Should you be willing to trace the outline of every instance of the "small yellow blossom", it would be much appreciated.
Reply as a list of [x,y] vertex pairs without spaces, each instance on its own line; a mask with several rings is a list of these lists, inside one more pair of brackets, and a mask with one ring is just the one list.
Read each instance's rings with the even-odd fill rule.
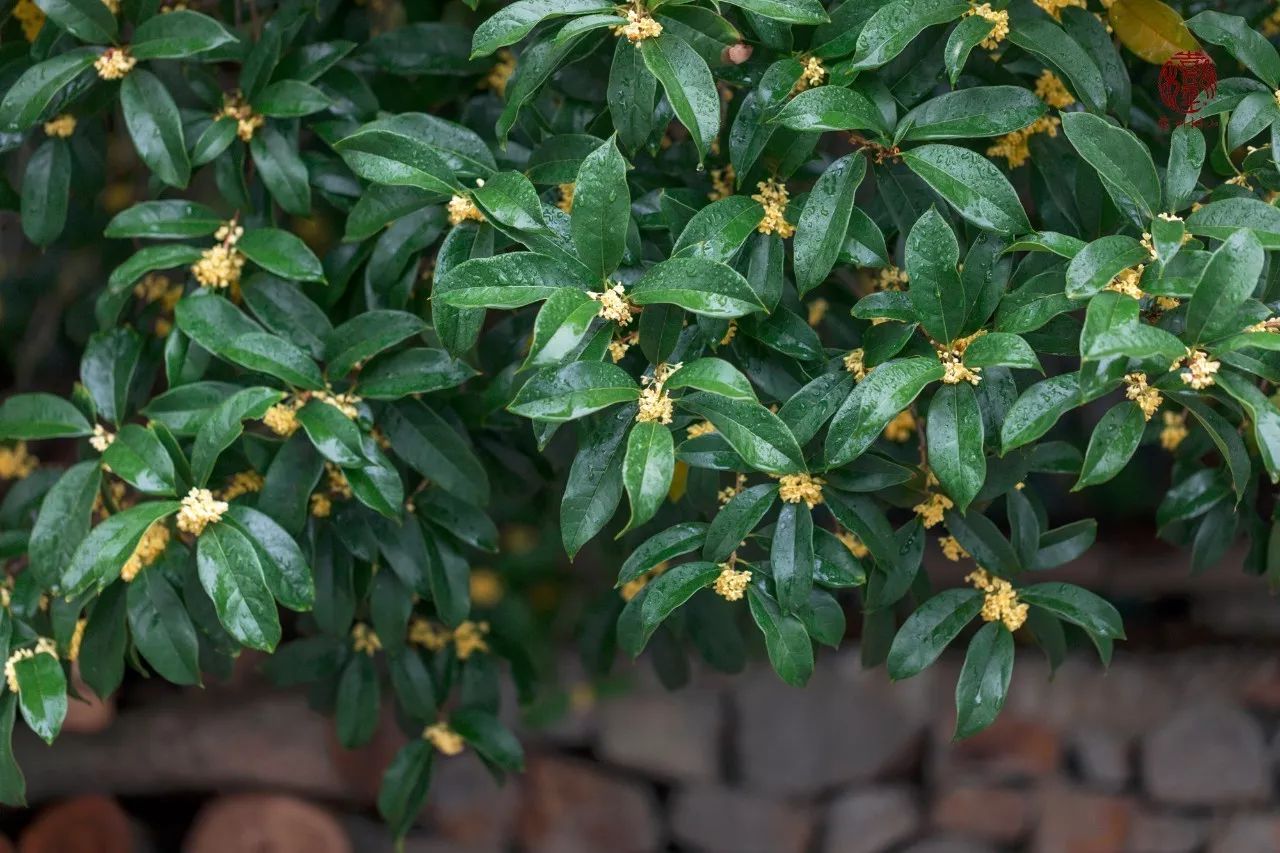
[[162,556],[170,540],[170,530],[161,520],[152,523],[144,533],[134,550],[121,569],[121,579],[127,583],[132,582],[143,569],[151,565]]
[[718,503],[722,506],[726,505],[730,500],[742,491],[745,487],[747,479],[745,474],[739,473],[736,476],[734,485],[718,490],[717,497]]
[[979,568],[966,576],[965,580],[985,594],[981,615],[986,622],[1002,622],[1008,630],[1015,631],[1025,623],[1029,609],[1028,605],[1019,601],[1016,591],[1008,581],[990,574],[986,570]]
[[450,632],[421,617],[415,617],[410,623],[408,631],[408,639],[410,643],[424,648],[433,652],[438,652],[446,647],[451,638]]
[[17,679],[16,670],[16,664],[22,660],[32,658],[39,654],[47,654],[57,658],[56,645],[52,639],[44,637],[39,637],[35,646],[14,650],[6,661],[4,669],[5,677],[9,690],[16,695],[20,692],[20,686]]
[[863,348],[855,348],[845,355],[843,359],[843,364],[846,370],[854,376],[855,381],[860,382],[865,379],[868,372],[865,366],[865,352]]
[[484,638],[489,631],[489,626],[487,622],[474,622],[467,620],[461,623],[454,631],[453,638],[457,655],[460,660],[466,660],[473,654],[477,652],[488,652],[488,646]]
[[470,599],[474,605],[487,608],[495,606],[500,602],[504,595],[504,589],[502,581],[497,572],[488,568],[476,568],[470,573],[469,583]]
[[648,571],[622,585],[619,589],[619,595],[626,602],[630,601],[651,581],[665,572],[668,567],[668,563],[663,561]]
[[330,462],[325,462],[326,483],[329,494],[334,497],[349,499],[353,494],[350,484],[342,468]]
[[1160,435],[1160,442],[1163,449],[1172,452],[1179,446],[1189,433],[1186,423],[1186,414],[1166,411],[1162,413],[1163,423]]
[[321,493],[315,493],[310,496],[309,507],[310,514],[314,517],[319,518],[326,518],[330,516],[332,511],[332,502],[328,495]]
[[1188,348],[1186,354],[1171,365],[1171,371],[1181,371],[1185,365],[1185,372],[1179,373],[1183,382],[1196,390],[1203,390],[1215,384],[1214,374],[1218,373],[1221,367],[1221,362],[1210,359],[1205,351],[1193,348]]
[[383,648],[379,638],[372,628],[366,624],[358,622],[353,627],[351,631],[352,645],[355,652],[372,656]]
[[821,85],[827,80],[828,72],[819,58],[815,56],[810,56],[804,61],[801,74],[794,87],[794,92],[801,92]]
[[993,25],[990,34],[979,43],[981,47],[987,50],[995,50],[1009,33],[1009,15],[1007,11],[1001,10],[994,10],[988,2],[969,6],[969,10],[965,13],[965,17],[974,16],[982,18]]
[[975,386],[981,382],[981,368],[969,368],[962,363],[962,354],[952,349],[939,349],[938,354],[939,360],[945,370],[941,381],[946,384],[958,384],[962,382],[967,382]]
[[690,425],[687,429],[686,434],[688,439],[696,438],[705,435],[711,434],[716,432],[715,426],[708,421],[704,421]]
[[836,531],[837,538],[847,547],[854,557],[860,559],[864,558],[869,554],[869,550],[865,544],[854,534],[846,529],[841,528]]
[[908,441],[916,429],[916,423],[913,414],[908,410],[904,410],[894,417],[886,426],[883,432],[884,437],[888,440],[897,443],[904,443]]
[[626,298],[624,285],[619,282],[601,292],[588,292],[589,298],[600,303],[600,308],[597,316],[607,320],[613,321],[624,327],[631,323],[639,309]]
[[625,357],[631,346],[635,345],[639,341],[639,336],[638,332],[631,332],[620,338],[611,341],[608,348],[611,360],[615,364],[621,361]]
[[680,363],[670,365],[663,363],[656,366],[653,374],[642,378],[643,389],[640,394],[636,421],[640,423],[657,422],[664,424],[671,424],[673,418],[674,406],[672,398],[664,389],[665,381],[681,367]]
[[64,113],[57,116],[44,124],[43,128],[46,135],[51,137],[62,138],[68,138],[73,135],[77,124],[76,118],[72,115]]
[[954,507],[952,500],[945,495],[937,492],[929,493],[924,501],[914,506],[913,510],[921,519],[925,528],[931,528],[942,522],[946,511]]
[[110,81],[122,79],[132,70],[138,61],[130,55],[127,47],[108,47],[98,58],[94,64],[95,70],[101,79]]
[[330,391],[316,391],[311,393],[311,398],[331,406],[339,410],[343,415],[352,420],[357,420],[359,416],[358,405],[362,402],[362,398],[354,394],[348,393],[334,393]]
[[875,289],[881,291],[900,291],[906,289],[909,283],[909,274],[904,270],[892,264],[879,270],[876,275]]
[[556,203],[558,208],[567,214],[572,212],[575,190],[575,184],[571,182],[569,183],[563,183],[558,185],[558,198]]
[[1025,164],[1030,158],[1029,140],[1036,135],[1043,134],[1051,138],[1056,137],[1061,121],[1057,116],[1044,116],[1023,129],[1011,132],[1000,137],[986,149],[987,156],[1005,158],[1010,169],[1016,169]]
[[747,570],[737,570],[729,563],[720,564],[721,572],[714,582],[714,592],[729,601],[737,601],[743,598],[751,580],[751,572]]
[[226,118],[236,121],[237,125],[237,135],[243,142],[249,142],[253,137],[257,129],[265,125],[266,118],[254,111],[240,90],[224,94],[220,110],[214,114],[215,120]]
[[224,243],[215,245],[203,251],[201,258],[192,265],[191,272],[201,286],[213,289],[225,289],[238,285],[246,257],[232,246]]
[[291,436],[300,426],[296,416],[297,412],[300,407],[300,402],[295,400],[276,404],[270,407],[262,417],[262,423],[278,436],[285,437]]
[[799,503],[803,501],[810,510],[823,502],[822,487],[826,481],[805,473],[782,475],[779,480],[779,496],[785,503]]
[[614,35],[626,38],[633,43],[637,43],[641,41],[659,36],[663,31],[662,25],[640,8],[634,7],[626,12],[627,23],[613,28]]
[[712,190],[707,197],[712,201],[718,201],[734,195],[736,179],[736,174],[732,165],[728,164],[722,167],[711,169],[709,174]]
[[1146,421],[1150,421],[1153,416],[1163,401],[1163,397],[1158,390],[1148,385],[1146,373],[1138,372],[1129,374],[1124,377],[1126,385],[1126,398],[1137,403],[1143,414]]
[[1134,267],[1123,270],[1114,277],[1106,286],[1106,290],[1116,292],[1137,300],[1141,300],[1144,294],[1139,285],[1144,269],[1144,265],[1140,264]]
[[504,48],[498,52],[495,58],[495,63],[489,70],[483,82],[485,87],[493,91],[501,97],[505,97],[506,88],[510,79],[516,68],[516,59],[511,50]]
[[1053,71],[1046,69],[1041,74],[1035,83],[1035,95],[1051,107],[1059,109],[1063,109],[1074,104],[1075,99],[1067,88],[1065,84]]
[[1177,309],[1181,304],[1179,300],[1175,298],[1164,296],[1158,296],[1155,300],[1155,305],[1160,311],[1165,312]]
[[89,438],[89,442],[92,448],[102,454],[115,441],[115,435],[106,429],[100,424],[96,424],[93,433]]
[[229,507],[227,502],[216,499],[210,490],[202,488],[193,488],[181,499],[181,506],[177,518],[177,525],[180,531],[199,537],[208,525],[219,522]]
[[1086,0],[1034,0],[1035,4],[1049,14],[1056,20],[1061,20],[1061,9],[1068,7],[1073,7],[1086,8]]
[[1229,185],[1237,186],[1246,189],[1251,189],[1251,185],[1249,181],[1248,175],[1244,173],[1240,173],[1224,182]]
[[66,660],[74,662],[79,658],[81,648],[87,626],[87,618],[82,618],[77,620],[73,633],[67,644]]
[[727,346],[735,338],[738,326],[736,320],[731,319],[729,322],[725,333],[718,343],[719,346]]
[[758,183],[758,192],[750,197],[764,207],[764,214],[756,229],[763,234],[776,234],[784,239],[794,235],[795,228],[786,219],[785,215],[789,200],[789,195],[784,183],[772,178]]
[[39,34],[46,19],[46,15],[36,4],[33,0],[18,0],[12,12],[14,18],[18,20],[22,28],[24,37],[29,42],[33,42]]
[[827,314],[830,306],[826,299],[820,297],[813,300],[807,304],[807,322],[811,327],[815,327],[820,324]]
[[260,492],[265,482],[264,477],[258,472],[250,470],[235,473],[226,488],[222,490],[220,497],[224,500],[229,501],[246,494]]
[[18,480],[25,479],[39,467],[39,461],[35,456],[29,453],[26,443],[21,441],[11,446],[0,446],[0,480]]
[[948,535],[939,539],[939,545],[945,557],[949,560],[954,562],[970,557],[968,553],[954,536]]
[[448,220],[450,224],[456,226],[466,221],[485,222],[484,217],[480,210],[469,197],[454,194],[451,198],[447,206]]
[[464,739],[444,722],[438,722],[424,728],[422,737],[430,743],[437,751],[446,756],[455,756],[463,751],[465,744]]

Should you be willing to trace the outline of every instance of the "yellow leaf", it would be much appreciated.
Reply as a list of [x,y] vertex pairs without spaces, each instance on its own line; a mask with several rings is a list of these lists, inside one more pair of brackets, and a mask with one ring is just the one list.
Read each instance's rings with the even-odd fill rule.
[[689,468],[687,464],[683,461],[677,459],[668,495],[668,500],[673,503],[679,502],[683,497],[686,491]]
[[1109,19],[1112,27],[1122,44],[1145,61],[1155,64],[1164,64],[1176,53],[1187,51],[1197,51],[1201,48],[1178,12],[1159,0],[1115,0],[1109,10]]

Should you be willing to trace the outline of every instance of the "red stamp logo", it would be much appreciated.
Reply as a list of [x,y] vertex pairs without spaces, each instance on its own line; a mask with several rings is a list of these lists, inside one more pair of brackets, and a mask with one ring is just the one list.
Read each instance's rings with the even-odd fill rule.
[[1159,92],[1161,100],[1167,107],[1182,114],[1192,112],[1202,93],[1211,98],[1216,94],[1217,82],[1216,68],[1208,55],[1201,51],[1184,51],[1173,55],[1162,67],[1159,77]]

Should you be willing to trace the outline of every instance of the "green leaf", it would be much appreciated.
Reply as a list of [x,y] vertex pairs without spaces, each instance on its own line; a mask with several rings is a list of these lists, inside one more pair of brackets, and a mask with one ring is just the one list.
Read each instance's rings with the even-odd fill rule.
[[254,228],[246,230],[235,247],[257,265],[278,276],[287,280],[325,283],[325,276],[321,263],[301,239],[289,232],[273,228]]
[[560,531],[566,552],[571,560],[585,543],[597,534],[612,517],[621,499],[623,490],[622,473],[626,437],[635,417],[635,407],[628,405],[586,420],[580,430],[579,451],[572,463],[561,503]]
[[338,680],[334,710],[335,726],[340,744],[349,749],[361,746],[369,742],[375,733],[380,715],[380,691],[377,671],[369,655],[358,653],[350,656],[342,670]]
[[141,572],[128,586],[127,598],[129,631],[137,651],[164,680],[180,685],[195,685],[200,683],[199,646],[195,627],[180,598],[162,572],[149,569]]
[[952,498],[958,511],[963,513],[981,489],[986,477],[987,464],[983,449],[984,434],[982,417],[973,387],[966,383],[941,386],[930,401],[926,428],[929,468],[936,476],[946,494]]
[[190,178],[190,166],[177,105],[159,78],[144,69],[136,69],[125,77],[120,90],[120,100],[128,130],[141,159],[158,179],[174,187],[185,188]]
[[434,282],[433,299],[451,306],[463,308],[516,308],[546,299],[562,288],[579,286],[574,276],[556,260],[534,252],[511,252],[492,257],[468,260],[451,269]]
[[645,39],[637,45],[647,68],[660,83],[676,116],[689,131],[701,161],[705,157],[708,149],[720,131],[720,102],[711,73],[702,57],[683,40],[669,33],[665,33],[655,38]]
[[866,159],[855,152],[833,162],[818,179],[808,197],[796,228],[794,244],[794,259],[797,287],[801,296],[821,284],[834,266],[844,242],[856,191],[866,174]]
[[1187,229],[1191,234],[1225,241],[1240,229],[1249,230],[1266,251],[1280,249],[1280,210],[1258,199],[1246,197],[1236,197],[1210,202],[1188,216],[1185,223]]
[[191,451],[192,474],[197,486],[206,485],[219,455],[243,433],[243,420],[259,420],[271,406],[281,401],[284,395],[277,390],[261,387],[249,387],[241,390],[227,398],[209,413],[208,417],[202,421]]
[[294,118],[313,114],[332,107],[333,101],[318,88],[298,80],[281,80],[267,86],[253,98],[252,107],[263,115],[274,118]]
[[614,6],[604,0],[517,0],[490,17],[477,27],[472,38],[471,57],[486,56],[503,47],[518,42],[531,32],[533,28],[546,19],[560,16],[610,12],[614,11]]
[[96,3],[91,0],[39,0],[37,5],[54,23],[80,40],[88,43],[107,44],[115,40],[118,30],[115,14],[104,4]]
[[74,598],[92,589],[100,590],[117,578],[122,568],[151,524],[177,512],[181,505],[176,501],[150,501],[141,503],[110,516],[91,530],[75,550],[70,561],[62,572],[58,589],[63,596]]
[[795,687],[803,687],[811,677],[814,667],[814,658],[812,644],[802,621],[795,616],[783,613],[776,602],[756,585],[751,585],[747,591],[748,603],[753,619],[765,638],[766,650],[774,670],[785,683]]
[[766,18],[786,23],[808,25],[822,24],[828,22],[829,18],[820,0],[725,0],[725,2]]
[[770,553],[770,566],[776,587],[779,606],[786,612],[795,613],[808,602],[813,582],[815,557],[813,540],[814,528],[811,512],[808,507],[795,503],[784,503],[774,529]]
[[707,537],[708,525],[703,522],[681,522],[655,534],[635,548],[623,563],[619,571],[615,588],[619,588],[645,574],[660,564],[698,549]]
[[96,461],[86,461],[68,468],[42,499],[28,542],[29,567],[42,587],[51,588],[57,585],[63,569],[90,530],[91,512],[101,484],[101,467]]
[[1062,125],[1068,139],[1081,156],[1093,167],[1118,204],[1130,203],[1141,215],[1144,221],[1150,220],[1161,207],[1161,185],[1149,149],[1132,132],[1111,124],[1101,117],[1088,113],[1072,112],[1062,115]]
[[261,563],[254,545],[244,534],[230,524],[215,523],[208,526],[200,536],[197,545],[197,566],[201,585],[212,600],[220,622],[235,639],[247,647],[271,652],[280,640],[281,630],[275,602],[265,580]]
[[829,85],[812,88],[800,93],[790,100],[773,118],[773,122],[793,131],[869,130],[883,133],[884,120],[876,105],[869,96],[858,89]]
[[672,304],[703,316],[726,319],[739,317],[765,307],[746,279],[740,274],[724,264],[696,257],[674,257],[650,268],[627,292],[627,297],[637,305]]
[[1069,262],[1066,273],[1066,295],[1073,299],[1082,299],[1100,292],[1122,271],[1149,261],[1149,254],[1139,241],[1126,235],[1108,235],[1087,244]]
[[152,430],[133,424],[125,424],[102,455],[102,461],[117,475],[143,493],[171,496],[176,492],[176,476],[173,461],[163,445]]
[[63,399],[47,393],[15,394],[0,404],[0,439],[38,439],[87,436],[94,431],[84,416],[75,406]]
[[[1043,16],[1025,16],[1013,15],[1010,22],[1011,26],[1008,41],[1032,54],[1044,62],[1058,69],[1071,83],[1071,90],[1089,109],[1101,113],[1106,109],[1107,93],[1101,71],[1085,49],[1059,26]],[[1063,114],[1064,124],[1068,114]]]
[[362,466],[368,461],[363,450],[362,434],[360,427],[335,406],[317,399],[312,399],[299,409],[296,416],[299,423],[319,452],[332,463],[344,467]]
[[1011,679],[1014,660],[1014,643],[1012,634],[1001,622],[989,622],[978,631],[970,642],[957,684],[955,697],[957,718],[953,739],[960,739],[976,734],[992,724],[1003,707]]
[[878,366],[854,389],[835,414],[828,432],[825,448],[825,465],[830,468],[846,464],[861,455],[876,439],[891,420],[908,407],[928,384],[941,379],[944,371],[937,359],[930,357],[915,357],[887,362]]
[[66,222],[72,170],[70,149],[64,140],[51,139],[45,141],[30,158],[23,175],[20,208],[22,231],[32,242],[42,247],[50,245],[61,235]]
[[1031,226],[1014,189],[1005,176],[989,160],[973,151],[955,146],[937,144],[923,146],[904,153],[903,158],[912,171],[921,177],[968,221],[981,228],[1008,236],[1020,235],[1031,231]]
[[182,239],[212,235],[222,226],[223,220],[214,210],[202,204],[183,200],[143,201],[126,209],[113,217],[104,230],[104,236],[111,238],[135,238]]
[[893,640],[887,659],[888,672],[894,680],[909,678],[921,672],[936,660],[945,649],[980,612],[984,601],[982,593],[973,589],[950,589],[939,593],[925,601],[904,623]]
[[1120,473],[1136,450],[1142,436],[1146,423],[1142,412],[1136,403],[1126,401],[1118,404],[1106,412],[1095,427],[1089,442],[1080,476],[1072,491],[1108,481]]
[[27,68],[8,89],[0,103],[0,126],[17,131],[26,130],[36,123],[57,95],[67,89],[74,80],[93,65],[101,51],[90,47],[80,47],[68,51]]
[[746,196],[734,195],[711,203],[694,214],[682,231],[671,252],[672,256],[682,255],[727,263],[733,258],[756,230],[763,215],[763,209],[759,202]]
[[1093,593],[1071,584],[1056,582],[1049,582],[1019,589],[1018,596],[1022,602],[1048,611],[1058,618],[1078,626],[1094,637],[1109,640],[1125,639],[1121,616],[1111,604]]
[[897,135],[904,141],[920,141],[998,136],[1025,128],[1047,113],[1047,105],[1032,92],[1019,86],[982,86],[945,93],[922,103],[911,110],[900,120]]
[[803,453],[793,434],[777,416],[757,402],[723,397],[710,393],[699,393],[682,397],[679,401],[680,407],[711,422],[734,450],[749,466],[767,473],[782,474],[806,471]]
[[1252,425],[1253,435],[1264,465],[1273,483],[1280,481],[1280,412],[1267,396],[1251,382],[1233,373],[1227,372],[1218,375],[1216,382],[1244,408]]
[[998,332],[993,332],[982,336],[973,341],[965,350],[963,360],[965,365],[971,368],[982,368],[998,366],[1029,369],[1044,372],[1035,352],[1028,342],[1017,335]]
[[1265,256],[1262,246],[1250,232],[1242,230],[1234,233],[1212,254],[1201,275],[1187,308],[1184,339],[1192,343],[1215,339],[1239,331],[1239,325],[1234,323],[1238,309],[1253,292],[1263,271]]
[[12,739],[18,700],[12,693],[7,693],[0,698],[0,802],[13,807],[23,807],[27,806],[25,780],[14,756],[12,745]]
[[390,763],[383,776],[377,799],[377,809],[396,839],[402,839],[409,832],[426,802],[435,750],[423,738],[416,738],[400,749]]
[[968,308],[963,285],[957,270],[959,248],[954,232],[936,209],[930,208],[912,227],[906,239],[905,262],[912,284],[908,294],[928,335],[946,345],[960,336]]
[[14,663],[14,673],[19,688],[18,703],[24,720],[31,729],[47,743],[52,743],[61,730],[67,711],[67,682],[62,666],[54,654],[43,652],[38,652],[32,656],[19,659]]
[[1008,410],[1001,428],[1001,444],[1003,453],[1032,442],[1044,435],[1064,413],[1080,404],[1079,374],[1068,373],[1043,380],[1027,388]]
[[616,140],[610,139],[584,159],[576,177],[570,225],[572,237],[580,260],[599,278],[606,278],[616,270],[623,256],[630,206],[626,175],[627,165],[617,147]]
[[415,394],[427,393],[455,387],[476,375],[476,371],[464,362],[439,349],[413,348],[376,360],[360,372],[358,389],[361,396],[367,399],[398,399]]
[[645,594],[639,608],[640,648],[626,649],[634,656],[638,655],[653,634],[671,614],[699,591],[711,585],[722,571],[718,564],[707,562],[691,562],[672,567],[646,585]]
[[395,448],[397,456],[409,466],[438,485],[463,499],[478,505],[488,504],[489,488],[487,474],[467,442],[453,427],[423,403],[411,398],[386,407],[380,412],[380,424]]
[[513,413],[539,421],[560,422],[576,419],[614,404],[636,400],[639,395],[639,387],[629,374],[614,364],[588,361],[576,361],[562,366],[543,369],[532,375],[506,408]]
[[610,115],[614,127],[623,147],[629,151],[637,150],[651,134],[654,124],[654,104],[656,95],[657,81],[645,64],[640,52],[626,39],[618,39],[615,47],[606,90]]
[[738,369],[728,362],[715,357],[704,357],[685,364],[671,375],[663,385],[668,390],[690,388],[711,393],[725,398],[756,402],[757,398],[749,380]]
[[1244,19],[1237,15],[1230,15],[1211,10],[1201,12],[1185,22],[1193,33],[1209,43],[1221,46],[1265,83],[1269,89],[1274,90],[1280,87],[1280,55],[1264,35],[1256,30]]
[[398,132],[375,122],[336,142],[334,148],[357,176],[374,183],[395,186],[411,186],[437,193],[453,194],[457,183],[454,173],[445,158],[426,142],[402,132]]
[[966,4],[948,0],[895,0],[883,5],[871,16],[858,35],[851,70],[876,68],[887,63],[900,53],[924,30],[930,26],[947,23],[960,17],[969,8]]
[[[306,216],[310,214],[311,201],[308,170],[299,155],[293,142],[268,123],[257,130],[250,141],[249,148],[258,174],[273,199],[287,212],[297,216]],[[284,273],[271,270],[285,277],[295,277]]]
[[163,14],[154,15],[138,25],[134,31],[130,46],[132,56],[138,60],[160,59],[182,59],[213,51],[236,42],[236,36],[214,19],[200,13],[183,9],[173,9]]
[[450,717],[450,726],[486,761],[504,770],[518,772],[524,770],[524,752],[517,737],[492,714],[475,708],[458,710]]
[[404,311],[372,310],[359,314],[336,328],[326,337],[325,346],[329,376],[334,377],[346,375],[359,363],[425,330],[427,324],[417,316]]
[[294,611],[306,611],[312,608],[315,598],[313,573],[295,539],[271,517],[262,512],[241,504],[231,503],[225,517],[254,544],[263,571],[266,584],[280,604]]
[[631,516],[625,530],[635,529],[650,520],[658,511],[670,488],[675,465],[674,442],[669,428],[658,422],[636,423],[629,434],[623,465],[623,480],[631,505]]

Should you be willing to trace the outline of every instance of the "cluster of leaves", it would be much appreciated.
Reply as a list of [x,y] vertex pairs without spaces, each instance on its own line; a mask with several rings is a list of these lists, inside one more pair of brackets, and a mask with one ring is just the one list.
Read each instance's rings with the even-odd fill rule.
[[[976,620],[956,694],[958,736],[975,733],[997,716],[1011,679],[1015,631],[1058,663],[1077,632],[1107,661],[1124,631],[1116,608],[1087,590],[1034,576],[1081,556],[1096,537],[1091,519],[1053,526],[1040,487],[1066,476],[1080,489],[1116,478],[1144,442],[1173,451],[1158,527],[1207,567],[1243,535],[1251,541],[1246,570],[1276,578],[1269,480],[1280,478],[1280,411],[1267,392],[1280,378],[1280,292],[1277,145],[1280,67],[1265,3],[1242,3],[1237,16],[1143,0],[1020,0],[973,5],[965,0],[660,0],[624,6],[602,0],[520,0],[493,11],[467,3],[355,7],[290,0],[224,15],[226,4],[170,9],[142,0],[20,0],[0,54],[0,141],[21,187],[3,193],[29,240],[53,253],[77,237],[67,214],[103,181],[102,145],[130,139],[149,198],[118,211],[90,245],[132,248],[91,297],[95,323],[72,395],[16,394],[0,406],[0,437],[11,462],[33,441],[62,439],[76,464],[38,470],[10,488],[0,512],[0,554],[11,566],[0,628],[8,684],[0,698],[0,741],[7,745],[17,716],[50,741],[65,715],[72,660],[88,690],[109,695],[131,667],[183,685],[226,670],[243,647],[275,653],[268,667],[283,683],[306,684],[349,746],[371,738],[385,692],[411,741],[388,768],[379,808],[402,833],[425,800],[434,755],[471,747],[497,775],[521,767],[521,747],[500,721],[500,678],[510,673],[523,703],[535,703],[547,656],[527,603],[472,593],[500,539],[492,507],[560,498],[559,531],[570,558],[611,526],[622,543],[602,551],[618,590],[592,596],[579,621],[588,673],[604,678],[617,650],[650,656],[665,682],[681,683],[691,654],[724,671],[740,670],[756,637],[782,680],[801,686],[814,668],[814,644],[838,646],[855,599],[864,661],[905,679],[925,669]],[[1159,65],[1178,51],[1207,49],[1221,78],[1184,117],[1157,101]],[[1052,431],[1068,411],[1108,405],[1083,450]],[[971,562],[973,589],[922,567],[941,530],[946,556]],[[0,747],[0,800],[22,801],[21,771]]]

